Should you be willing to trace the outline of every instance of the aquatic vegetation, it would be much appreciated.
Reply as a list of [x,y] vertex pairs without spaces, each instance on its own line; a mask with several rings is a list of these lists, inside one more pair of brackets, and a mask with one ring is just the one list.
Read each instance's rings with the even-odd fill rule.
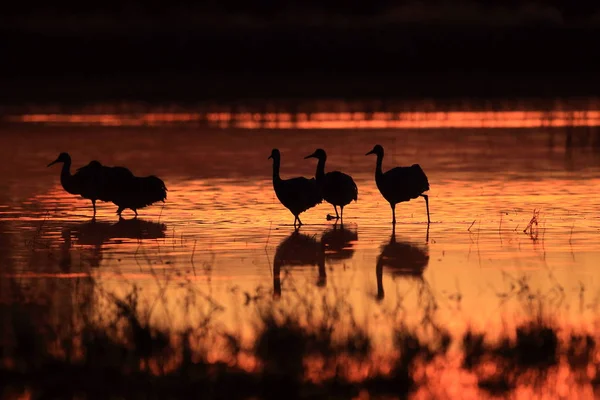
[[539,229],[538,224],[539,226],[539,218],[540,210],[533,209],[533,214],[531,219],[523,231],[524,233],[528,233],[532,238],[532,239],[538,237]]
[[[63,398],[106,396],[168,396],[172,398],[185,398],[201,390],[208,398],[264,398],[328,396],[355,396],[362,392],[378,395],[405,397],[435,383],[435,371],[451,367],[457,356],[463,361],[456,367],[457,373],[472,374],[479,389],[490,394],[505,393],[525,385],[549,391],[548,382],[555,378],[560,367],[567,368],[577,376],[577,384],[595,387],[600,380],[596,374],[587,374],[588,368],[599,369],[597,333],[575,332],[564,334],[547,318],[542,307],[528,320],[492,339],[485,333],[469,330],[461,337],[453,337],[436,318],[436,307],[427,306],[428,317],[419,325],[412,326],[400,320],[391,326],[392,349],[383,357],[371,333],[352,321],[352,307],[343,298],[313,297],[309,294],[294,308],[285,307],[268,296],[258,296],[244,306],[256,312],[256,329],[249,342],[240,332],[225,330],[217,323],[219,308],[189,286],[188,314],[202,313],[199,324],[182,331],[153,324],[150,315],[140,303],[139,290],[135,285],[123,297],[95,288],[95,296],[102,296],[110,305],[101,316],[93,314],[87,297],[75,298],[71,309],[58,320],[49,315],[47,305],[28,303],[18,281],[10,283],[14,301],[1,307],[2,335],[0,339],[0,381],[6,386],[5,397],[24,391],[38,395],[51,393]],[[102,384],[110,377],[111,385]]]
[[[88,132],[101,151],[111,155],[110,143],[129,149],[146,142],[148,153],[126,152],[123,161],[142,170],[152,170],[152,160],[162,154],[165,166],[158,171],[173,182],[173,207],[150,210],[149,218],[111,223],[89,221],[87,213],[77,209],[52,176],[19,161],[19,170],[5,169],[7,185],[0,222],[0,397],[121,397],[204,398],[373,397],[455,398],[457,389],[472,399],[537,392],[590,399],[599,382],[597,312],[600,303],[595,275],[597,223],[588,217],[598,184],[595,154],[574,147],[571,160],[562,151],[563,129],[495,134],[473,129],[467,142],[459,142],[445,131],[378,132],[396,160],[428,157],[428,171],[436,177],[437,221],[429,229],[423,224],[422,205],[406,203],[397,232],[373,221],[385,221],[388,212],[369,173],[367,157],[351,157],[372,145],[373,136],[350,131],[344,144],[335,136],[303,130],[301,141],[276,132],[255,132],[262,138],[276,135],[290,155],[290,167],[302,167],[300,144],[320,142],[326,148],[348,147],[349,156],[339,158],[339,168],[352,174],[364,191],[351,224],[342,227],[311,217],[298,233],[284,226],[286,209],[281,207],[266,176],[266,140],[255,140],[250,148],[242,132],[195,135],[177,133],[178,129],[156,127],[149,142],[143,141],[149,131],[135,128],[114,141],[118,133]],[[39,145],[14,133],[2,136],[7,148],[33,146],[31,163],[39,166],[51,139],[40,126]],[[399,123],[421,124],[432,122],[417,109],[414,122],[398,111],[389,117]],[[80,133],[51,136],[63,147]],[[205,151],[205,140],[215,150],[226,144],[228,151]],[[260,163],[245,162],[260,149]],[[87,160],[94,156],[84,146],[78,149]],[[442,123],[457,113],[442,113],[437,117]],[[553,149],[545,142],[554,134],[557,146]],[[110,207],[98,207],[99,215],[109,215]],[[368,113],[354,122],[361,124],[372,117]],[[154,139],[165,145],[157,152]],[[299,174],[312,172],[307,165]],[[319,122],[316,114],[306,118]]]

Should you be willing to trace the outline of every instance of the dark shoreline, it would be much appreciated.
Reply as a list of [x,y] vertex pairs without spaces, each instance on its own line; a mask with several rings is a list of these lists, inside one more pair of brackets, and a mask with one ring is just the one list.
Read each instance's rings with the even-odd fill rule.
[[575,76],[566,79],[561,76],[527,77],[494,76],[483,78],[462,76],[458,77],[422,76],[356,80],[351,78],[326,79],[298,77],[293,76],[277,78],[263,77],[188,77],[147,77],[116,78],[112,80],[56,78],[52,80],[32,79],[1,81],[0,105],[11,106],[62,104],[70,106],[109,102],[142,102],[152,105],[176,103],[181,104],[192,104],[200,102],[227,104],[248,102],[277,101],[292,103],[317,99],[327,99],[347,101],[392,100],[415,101],[432,98],[445,103],[466,98],[477,101],[494,101],[504,99],[541,99],[594,97],[600,94],[600,81],[596,81],[597,77],[587,76]]
[[196,30],[160,26],[142,31],[100,33],[86,30],[70,32],[47,30],[36,31],[34,27],[0,27],[0,46],[5,62],[0,65],[0,105],[14,105],[30,103],[58,103],[75,104],[109,101],[142,101],[154,103],[211,101],[224,102],[254,99],[304,99],[309,98],[378,99],[418,99],[427,98],[568,97],[593,96],[600,93],[600,59],[595,54],[600,42],[600,28],[584,27],[440,27],[384,25],[375,27],[312,28],[277,25],[273,27],[217,29],[199,26]]

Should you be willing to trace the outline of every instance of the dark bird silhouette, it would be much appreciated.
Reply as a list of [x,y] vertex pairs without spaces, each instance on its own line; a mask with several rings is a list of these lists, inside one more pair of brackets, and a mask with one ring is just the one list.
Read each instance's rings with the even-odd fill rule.
[[281,179],[279,174],[280,166],[280,153],[278,149],[273,149],[271,154],[267,159],[273,159],[273,187],[279,201],[295,216],[294,227],[297,221],[299,225],[303,225],[298,215],[322,202],[322,195],[315,179],[310,179],[303,177],[298,177],[285,180]]
[[317,286],[326,286],[325,254],[323,245],[312,236],[301,234],[296,228],[293,233],[284,239],[277,247],[273,264],[274,294],[277,298],[281,296],[281,280],[280,275],[282,266],[310,266],[314,265],[318,266],[318,277]]
[[393,217],[392,223],[396,224],[395,211],[395,207],[397,203],[408,201],[421,196],[425,199],[427,211],[428,224],[430,219],[428,199],[428,195],[422,194],[430,189],[427,177],[422,169],[417,163],[409,167],[396,167],[383,173],[382,170],[382,163],[384,155],[384,148],[380,145],[376,145],[373,149],[365,155],[373,154],[377,154],[377,161],[375,175],[376,184],[381,194],[389,203],[392,209]]
[[399,276],[407,278],[411,278],[422,279],[423,272],[427,268],[429,261],[429,252],[427,247],[423,247],[407,242],[396,242],[395,230],[393,230],[389,243],[384,244],[381,249],[381,252],[377,259],[376,269],[377,287],[377,299],[382,300],[385,295],[382,280],[383,270],[385,266],[393,276]]
[[155,176],[137,177],[127,168],[118,166],[112,167],[102,165],[99,161],[93,160],[87,165],[78,169],[74,175],[70,174],[71,157],[66,153],[61,153],[57,159],[47,166],[53,165],[58,162],[63,162],[63,167],[61,173],[61,184],[67,192],[80,195],[91,200],[94,208],[94,217],[96,213],[96,200],[112,202],[118,206],[117,214],[121,217],[122,212],[128,208],[132,209],[137,217],[137,210],[159,201],[165,201],[167,189],[163,181]]
[[100,200],[112,202],[118,206],[117,214],[121,217],[122,212],[126,209],[132,209],[137,217],[138,215],[137,210],[153,204],[160,201],[165,202],[167,195],[167,189],[163,181],[154,175],[145,177],[136,177],[127,167],[117,166],[112,167],[103,165],[97,161],[92,161],[86,168],[96,171],[96,175],[100,177],[101,184],[98,190]]
[[101,186],[102,184],[101,169],[97,166],[101,164],[95,160],[86,166],[77,169],[76,174],[71,174],[70,170],[72,161],[70,156],[67,152],[62,152],[55,161],[48,164],[49,167],[57,163],[63,163],[61,171],[60,180],[62,187],[69,193],[75,195],[79,195],[83,198],[91,200],[93,207],[93,215],[95,218],[96,212],[96,201],[101,197]]
[[[315,177],[323,195],[323,199],[333,205],[336,215],[336,219],[340,219],[340,214],[343,222],[343,211],[344,207],[353,201],[357,201],[358,191],[357,187],[352,177],[339,171],[333,171],[325,173],[325,165],[327,157],[326,152],[322,149],[318,149],[304,159],[317,158],[318,160]],[[339,215],[337,208],[339,206],[341,210]]]
[[157,177],[153,175],[145,177],[139,177],[135,176],[128,180],[124,181],[120,187],[112,196],[112,202],[118,206],[117,214],[121,217],[122,212],[128,208],[134,211],[136,218],[138,215],[137,210],[151,205],[160,201],[165,202],[167,195],[167,189],[163,181]]
[[115,194],[116,193],[124,188],[134,177],[133,173],[128,169],[124,167],[111,167],[103,165],[98,160],[93,160],[87,165],[77,170],[77,171],[86,170],[96,178],[96,190],[99,200],[107,202],[111,202]]
[[354,251],[352,242],[356,242],[358,239],[357,231],[346,229],[343,225],[339,226],[335,223],[332,229],[325,231],[321,237],[321,242],[325,251],[325,260],[343,260],[352,258]]

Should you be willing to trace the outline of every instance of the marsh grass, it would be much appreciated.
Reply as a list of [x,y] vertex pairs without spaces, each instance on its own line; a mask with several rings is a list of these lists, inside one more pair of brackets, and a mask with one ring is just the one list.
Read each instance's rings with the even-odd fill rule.
[[[181,284],[186,293],[181,307],[191,324],[183,330],[157,323],[153,316],[157,304],[167,305],[165,288],[171,278],[152,270],[152,262],[145,260],[158,289],[157,297],[145,305],[137,285],[131,283],[127,292],[119,295],[108,290],[91,275],[81,281],[81,291],[57,287],[56,290],[73,290],[69,306],[54,304],[53,294],[43,301],[32,297],[25,281],[8,277],[5,287],[11,291],[0,306],[0,396],[12,398],[28,392],[33,397],[76,398],[142,397],[165,398],[233,398],[349,398],[362,394],[403,398],[438,383],[436,376],[441,370],[450,368],[458,358],[458,370],[473,377],[481,394],[502,395],[524,386],[540,390],[550,390],[560,368],[567,368],[574,377],[576,385],[600,386],[598,332],[578,331],[566,332],[552,319],[554,300],[548,295],[534,292],[526,277],[511,277],[510,289],[499,297],[500,303],[512,296],[523,305],[527,319],[493,337],[487,332],[469,330],[460,336],[451,336],[449,328],[438,320],[438,297],[425,279],[417,282],[417,305],[423,316],[410,325],[399,304],[383,317],[391,342],[389,351],[382,351],[379,340],[368,326],[356,322],[354,309],[345,292],[330,284],[326,291],[289,281],[285,298],[276,300],[261,288],[240,297],[240,307],[254,315],[254,329],[249,339],[241,327],[236,331],[223,327],[218,320],[224,307],[189,281]],[[213,266],[205,262],[195,273],[211,274]],[[139,254],[142,259],[158,257],[141,248]],[[534,212],[531,227],[537,226],[538,211]],[[31,242],[39,243],[41,234],[37,232]],[[95,309],[99,303],[107,305],[100,313]],[[558,286],[554,292],[565,291]],[[61,307],[57,314],[53,307]]]
[[523,231],[523,233],[527,233],[533,238],[537,238],[539,233],[539,218],[540,210],[535,209],[534,208],[532,217],[527,225]]
[[[541,299],[531,318],[492,340],[483,332],[467,331],[461,338],[454,338],[437,321],[431,299],[425,301],[429,316],[414,328],[401,321],[391,327],[393,350],[381,367],[373,337],[356,323],[345,323],[352,318],[352,308],[343,299],[307,298],[301,307],[285,308],[267,296],[254,299],[247,307],[253,307],[257,315],[254,338],[249,344],[242,340],[240,333],[225,330],[216,323],[216,306],[206,313],[197,325],[181,331],[152,326],[149,313],[142,312],[137,288],[133,286],[123,298],[97,288],[97,293],[111,303],[111,310],[99,318],[90,314],[91,308],[82,301],[72,311],[72,321],[51,321],[43,307],[16,301],[1,308],[2,334],[0,381],[6,389],[5,396],[12,396],[15,390],[66,398],[126,397],[149,396],[153,397],[188,398],[202,391],[204,398],[270,398],[351,397],[365,391],[374,395],[405,397],[430,384],[430,375],[422,371],[449,363],[457,355],[449,350],[456,344],[462,362],[460,368],[474,375],[480,389],[493,395],[505,393],[523,385],[541,388],[555,376],[561,363],[577,375],[577,383],[596,386],[600,381],[597,373],[589,374],[588,369],[599,370],[597,338],[589,333],[561,334],[560,329],[547,317]],[[206,299],[189,299],[189,313],[200,312],[193,304],[203,304]],[[520,285],[523,299],[534,296],[525,285]],[[213,358],[216,347],[220,356]],[[190,297],[197,296],[190,288]],[[368,371],[357,375],[355,370]]]

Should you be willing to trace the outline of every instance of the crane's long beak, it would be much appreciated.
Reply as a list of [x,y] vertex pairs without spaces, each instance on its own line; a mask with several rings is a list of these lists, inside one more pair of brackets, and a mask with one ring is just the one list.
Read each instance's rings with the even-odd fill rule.
[[272,155],[271,154],[268,158],[268,159],[272,159]]
[[306,159],[315,157],[315,154],[313,153],[303,158]]
[[59,163],[59,159],[56,159],[56,160],[48,164],[47,167],[49,167],[57,163],[58,161]]
[[367,155],[374,154],[374,150],[373,150],[369,151],[369,152],[364,155]]

